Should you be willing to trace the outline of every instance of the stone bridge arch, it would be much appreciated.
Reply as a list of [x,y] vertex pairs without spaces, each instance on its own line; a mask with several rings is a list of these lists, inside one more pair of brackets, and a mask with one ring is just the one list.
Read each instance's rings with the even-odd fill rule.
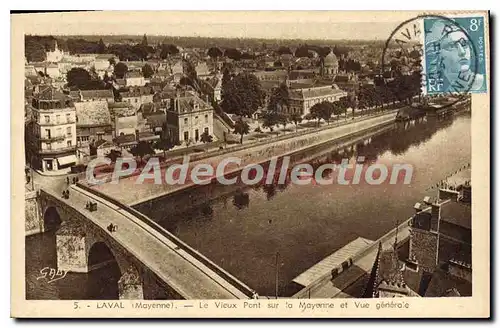
[[56,207],[57,206],[49,206],[44,210],[42,219],[43,221],[43,230],[44,232],[53,231],[57,230],[60,226],[62,222],[61,216],[60,215]]
[[89,273],[89,282],[88,289],[90,298],[95,299],[103,298],[108,299],[116,298],[123,299],[143,299],[143,270],[137,260],[123,250],[121,246],[102,229],[80,219],[70,219],[64,221],[56,234],[57,263],[58,269],[70,272]]
[[[69,272],[90,274],[104,266],[116,263],[118,277],[112,279],[113,283],[118,285],[118,298],[123,299],[182,299],[178,292],[162,280],[124,247],[120,242],[116,240],[114,235],[104,227],[97,226],[88,216],[85,209],[74,208],[55,196],[41,189],[37,201],[39,208],[39,213],[57,213],[61,222],[55,233],[55,245],[57,256],[57,269]],[[43,216],[40,216],[40,224],[43,224]],[[92,299],[96,298],[100,295],[95,295]],[[105,251],[107,254],[100,253]]]

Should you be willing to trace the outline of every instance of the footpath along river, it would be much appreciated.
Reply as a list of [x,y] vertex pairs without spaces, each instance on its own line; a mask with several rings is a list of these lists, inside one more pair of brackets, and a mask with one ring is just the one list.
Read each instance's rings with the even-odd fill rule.
[[[375,160],[390,167],[394,164],[404,163],[414,165],[413,177],[410,184],[372,186],[365,184],[343,186],[336,184],[323,186],[317,185],[296,185],[257,187],[243,187],[237,191],[233,186],[228,193],[216,198],[208,196],[206,204],[194,207],[180,213],[154,210],[149,213],[147,207],[139,208],[144,214],[151,215],[154,220],[255,290],[261,295],[275,295],[276,253],[279,253],[279,280],[280,292],[295,277],[325,257],[359,236],[374,240],[395,226],[396,222],[411,216],[414,204],[426,195],[434,195],[436,191],[427,189],[470,161],[471,151],[471,121],[469,112],[439,121],[429,119],[427,122],[397,123],[389,130],[366,141],[366,146],[358,145],[357,150],[342,154],[332,151],[330,158],[336,158],[365,156],[367,160]],[[26,238],[27,297],[33,299],[48,299],[93,298],[99,291],[95,290],[95,276],[103,277],[114,275],[112,267],[105,272],[91,274],[68,274],[65,278],[50,284],[44,279],[36,280],[44,266],[55,266],[55,254],[53,236],[49,234],[40,234]],[[111,298],[117,292],[101,286],[99,290]]]

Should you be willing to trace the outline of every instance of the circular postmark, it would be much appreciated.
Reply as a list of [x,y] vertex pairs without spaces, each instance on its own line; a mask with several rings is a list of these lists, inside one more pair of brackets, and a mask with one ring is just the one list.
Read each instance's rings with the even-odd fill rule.
[[476,80],[478,61],[476,47],[466,29],[452,18],[430,14],[428,15],[420,15],[405,21],[398,25],[390,35],[385,44],[382,55],[382,76],[392,84],[391,91],[399,100],[406,99],[410,101],[418,96],[420,102],[424,102],[438,109],[451,106],[468,97],[471,90]]

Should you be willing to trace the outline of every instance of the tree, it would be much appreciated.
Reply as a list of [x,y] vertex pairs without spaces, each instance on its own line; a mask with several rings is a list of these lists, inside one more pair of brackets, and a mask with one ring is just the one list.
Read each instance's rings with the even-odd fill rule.
[[308,47],[304,45],[299,47],[298,47],[295,52],[295,57],[299,57],[311,58],[312,56],[311,52],[310,52]]
[[30,62],[41,62],[45,60],[46,58],[46,51],[44,45],[38,40],[32,37],[26,35],[25,40],[25,53],[26,59]]
[[247,122],[244,121],[242,117],[240,117],[235,123],[233,134],[239,134],[240,136],[240,144],[244,143],[243,142],[243,137],[244,135],[249,133],[250,132],[250,128]]
[[229,48],[225,50],[224,55],[225,56],[236,61],[239,61],[241,58],[241,52],[238,50],[234,48]]
[[150,65],[146,63],[142,68],[142,73],[145,78],[149,78],[154,75],[154,71]]
[[98,47],[98,52],[99,54],[103,54],[106,53],[106,46],[103,41],[102,38],[99,40]]
[[295,124],[296,128],[296,131],[298,128],[298,124],[302,122],[302,118],[300,114],[295,113],[290,116],[290,121],[291,121]]
[[127,65],[122,62],[120,62],[116,64],[114,68],[114,73],[115,77],[120,79],[124,78],[127,72],[128,72],[128,68]]
[[274,126],[275,126],[280,123],[280,116],[278,112],[273,110],[268,110],[262,115],[263,121],[262,126],[265,128],[270,128],[268,129],[272,132],[274,130]]
[[315,103],[310,109],[310,113],[309,118],[318,120],[317,121],[317,125],[319,126],[320,125],[320,121],[323,117],[323,103]]
[[265,95],[263,91],[259,80],[252,74],[244,72],[234,77],[223,86],[223,101],[221,105],[224,111],[228,113],[232,113],[249,117],[262,105]]
[[227,86],[228,82],[232,79],[232,75],[234,70],[234,67],[230,64],[225,62],[222,68],[222,75],[223,73],[222,80],[222,88],[223,90],[228,87]]
[[68,87],[74,90],[80,89],[81,90],[95,90],[104,88],[105,84],[99,77],[95,71],[95,68],[91,73],[82,68],[73,68],[67,72]]
[[213,137],[206,131],[205,131],[201,134],[200,138],[200,142],[201,141],[204,143],[209,143],[213,141]]
[[335,101],[337,102],[332,103],[333,110],[333,114],[337,116],[337,121],[340,116],[340,115],[345,112],[345,111],[340,101]]
[[155,153],[154,149],[152,148],[150,143],[145,141],[139,141],[139,143],[130,149],[130,153],[131,152],[133,156],[137,156],[141,158],[141,161],[145,155],[154,155]]
[[269,111],[275,111],[283,107],[288,107],[289,105],[289,93],[287,85],[285,83],[281,83],[279,87],[275,89],[272,93],[267,107]]
[[106,154],[106,157],[110,159],[112,163],[115,163],[118,158],[122,156],[122,153],[120,151],[112,149],[109,153]]
[[72,88],[81,89],[85,89],[92,79],[90,73],[86,70],[82,68],[73,68],[68,71],[67,74],[68,87]]
[[143,37],[141,44],[143,47],[147,47],[148,46],[148,42],[146,34],[144,34]]
[[103,78],[103,82],[107,84],[112,82],[111,76],[110,78],[108,74],[107,72],[107,70],[104,74]]
[[282,125],[284,129],[285,127],[286,129],[286,125],[289,121],[289,120],[288,116],[282,113],[279,113],[278,116],[278,123]]
[[154,143],[153,148],[155,149],[162,150],[164,159],[166,159],[166,152],[175,146],[173,142],[169,139],[171,138],[161,138]]
[[276,52],[276,53],[280,55],[287,54],[293,54],[289,47],[284,46],[280,46]]
[[139,60],[146,60],[148,57],[149,53],[151,53],[153,52],[153,48],[151,47],[145,46],[141,44],[137,44],[132,47],[131,51],[136,55]]
[[162,59],[166,59],[170,57],[170,55],[175,55],[179,53],[179,50],[175,45],[171,44],[162,44],[161,49],[160,56]]
[[219,48],[215,47],[208,48],[207,55],[213,59],[217,59],[217,58],[222,56],[223,54],[221,50]]
[[320,104],[320,109],[319,114],[320,118],[324,119],[327,123],[328,124],[329,124],[331,117],[334,112],[334,107],[333,103],[325,101],[321,103]]

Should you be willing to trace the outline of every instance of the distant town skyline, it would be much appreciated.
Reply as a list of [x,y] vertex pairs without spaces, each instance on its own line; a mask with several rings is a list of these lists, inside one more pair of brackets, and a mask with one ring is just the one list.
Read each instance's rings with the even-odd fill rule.
[[391,33],[406,17],[395,17],[393,21],[377,21],[378,12],[374,12],[370,15],[361,15],[357,14],[356,21],[349,20],[350,12],[319,12],[290,12],[286,15],[278,14],[274,12],[131,12],[126,14],[122,12],[94,12],[91,17],[85,13],[61,13],[41,14],[44,19],[35,24],[27,20],[25,24],[25,34],[64,36],[77,35],[148,35],[174,37],[252,38],[267,39],[341,40],[345,39],[354,40],[386,40]]

